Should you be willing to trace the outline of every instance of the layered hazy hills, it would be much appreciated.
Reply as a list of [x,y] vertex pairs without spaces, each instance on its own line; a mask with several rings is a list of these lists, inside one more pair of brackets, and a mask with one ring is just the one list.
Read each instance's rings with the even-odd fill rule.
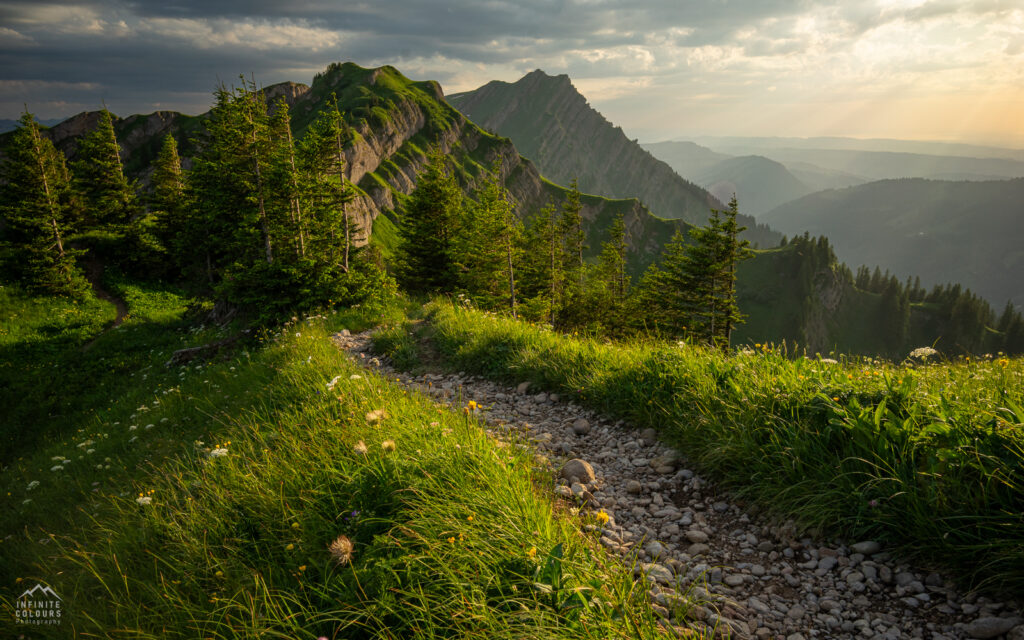
[[968,287],[998,307],[1008,300],[1024,305],[1024,184],[1024,179],[993,181],[941,181],[916,178],[878,181],[844,189],[818,192],[785,204],[765,214],[763,220],[787,234],[825,235],[830,239],[839,258],[853,267],[878,265],[900,277],[919,276],[925,286],[954,282]]
[[[510,138],[524,155],[534,161],[545,175],[564,185],[576,177],[581,190],[615,198],[638,197],[656,216],[680,219],[696,224],[706,223],[710,208],[722,208],[721,201],[706,190],[683,178],[667,164],[651,155],[590,106],[565,75],[551,76],[537,69],[514,83],[493,81],[473,91],[447,96],[449,102],[481,126]],[[745,215],[741,222],[749,228],[746,237],[762,246],[774,246],[780,236]]]
[[722,153],[733,155],[760,154],[782,163],[791,169],[799,165],[808,165],[820,170],[839,172],[859,178],[861,182],[876,180],[915,177],[952,180],[988,180],[1024,177],[1024,150],[944,142],[888,140],[862,140],[846,138],[781,138],[709,137],[697,136],[693,141]]
[[670,141],[643,145],[644,149],[665,162],[680,175],[702,186],[719,199],[727,201],[735,193],[740,206],[740,210],[752,216],[757,216],[781,204],[808,194],[816,189],[801,180],[782,164],[761,155],[731,156],[689,141]]

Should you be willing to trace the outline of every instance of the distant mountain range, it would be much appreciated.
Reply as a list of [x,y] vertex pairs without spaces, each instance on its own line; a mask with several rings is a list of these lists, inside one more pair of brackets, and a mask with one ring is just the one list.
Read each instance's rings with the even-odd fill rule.
[[679,141],[641,145],[653,155],[669,164],[677,173],[705,188],[721,200],[728,201],[735,193],[742,211],[752,216],[757,216],[781,204],[808,194],[823,187],[824,179],[815,180],[809,185],[780,163],[760,155],[734,156],[717,152],[692,142]]
[[999,307],[1009,299],[1019,306],[1024,302],[1024,179],[978,182],[939,181],[916,178],[873,182],[844,189],[817,192],[783,205],[761,216],[765,222],[788,234],[826,235],[830,239],[838,257],[852,267],[878,265],[900,277],[919,276],[925,286],[955,282],[966,286]]
[[[4,119],[0,119],[0,133],[11,131],[18,127],[18,120]],[[45,126],[52,126],[64,120],[64,118],[48,119],[38,119],[37,117],[36,121]]]
[[[475,90],[448,96],[448,102],[485,128],[511,139],[519,151],[536,163],[542,173],[563,185],[576,178],[581,190],[609,197],[637,197],[656,215],[664,218],[681,219],[693,224],[705,224],[711,208],[723,208],[723,202],[672,169],[669,165],[653,156],[592,108],[565,75],[551,76],[537,69],[514,83],[493,81]],[[745,237],[762,246],[776,246],[780,235],[756,223],[753,218],[745,216],[741,221],[748,229]]]

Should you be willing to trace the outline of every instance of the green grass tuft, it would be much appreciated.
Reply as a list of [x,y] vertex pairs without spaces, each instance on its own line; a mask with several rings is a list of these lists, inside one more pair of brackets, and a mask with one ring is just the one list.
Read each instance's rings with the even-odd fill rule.
[[947,567],[966,584],[1014,594],[1024,587],[1024,360],[1000,358],[920,365],[897,365],[859,358],[836,361],[789,357],[770,344],[728,355],[692,345],[636,342],[624,346],[561,335],[525,323],[433,302],[428,317],[434,345],[452,368],[514,382],[525,380],[569,394],[602,413],[624,419],[638,427],[655,427],[722,483],[780,516],[794,518],[804,527],[856,539],[877,538],[925,562]]

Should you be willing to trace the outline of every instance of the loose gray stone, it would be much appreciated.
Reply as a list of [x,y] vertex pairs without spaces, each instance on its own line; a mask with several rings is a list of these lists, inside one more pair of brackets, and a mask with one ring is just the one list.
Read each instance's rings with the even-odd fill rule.
[[695,556],[709,553],[710,549],[709,545],[701,543],[696,543],[690,545],[687,549],[687,553],[692,556]]
[[1022,622],[1021,619],[1016,617],[1010,618],[988,617],[981,617],[965,625],[965,630],[970,637],[980,639],[994,638],[1008,632]]
[[531,384],[529,381],[524,381],[518,385],[516,390],[517,394],[521,395],[525,395],[529,388]]
[[692,543],[706,543],[709,538],[707,534],[702,531],[694,529],[690,529],[684,534],[687,540]]
[[875,541],[865,541],[863,542],[855,543],[850,547],[853,552],[865,555],[873,555],[881,550],[881,545]]
[[651,541],[645,548],[646,553],[652,558],[658,558],[665,553],[665,547],[660,543],[656,541]]
[[834,568],[838,562],[837,558],[833,556],[826,556],[818,559],[817,570],[818,575],[823,575]]
[[644,443],[648,445],[652,445],[656,443],[658,434],[656,430],[652,428],[646,428],[640,432],[639,437]]
[[591,431],[591,427],[590,423],[587,419],[583,418],[579,418],[573,423],[572,427],[573,431],[578,435],[586,435]]
[[641,493],[643,486],[639,481],[635,480],[628,480],[625,487],[627,493],[635,495]]
[[575,477],[582,483],[590,483],[595,481],[596,477],[592,466],[586,461],[579,458],[568,461],[562,469],[561,476],[567,480],[570,480]]

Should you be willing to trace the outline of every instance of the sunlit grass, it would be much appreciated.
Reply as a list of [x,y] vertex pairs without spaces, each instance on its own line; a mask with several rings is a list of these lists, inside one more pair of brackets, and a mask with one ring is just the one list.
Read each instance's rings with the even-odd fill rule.
[[[355,312],[297,321],[217,360],[167,368],[155,362],[133,372],[127,394],[54,441],[43,441],[3,471],[2,482],[14,517],[4,519],[0,548],[4,607],[9,608],[21,585],[45,582],[64,598],[65,617],[60,627],[32,629],[43,634],[149,637],[425,638],[429,637],[558,638],[656,637],[660,632],[642,584],[634,581],[630,570],[601,551],[587,526],[598,521],[555,508],[546,471],[534,470],[532,450],[488,439],[473,416],[449,412],[349,363],[327,336],[342,327],[357,330],[385,317]],[[337,543],[342,536],[352,544],[347,561],[340,563]]]
[[[888,363],[867,358],[793,359],[771,344],[726,354],[694,345],[641,342],[614,345],[591,339],[558,335],[542,327],[436,303],[430,308],[428,333],[451,367],[516,382],[531,380],[545,388],[559,390],[604,413],[625,419],[637,427],[656,427],[706,471],[737,492],[782,517],[793,517],[803,526],[853,539],[874,537],[931,563],[948,566],[965,583],[1013,592],[1024,585],[1024,361],[996,355],[978,360]],[[417,347],[405,328],[397,327],[385,335],[380,343],[401,354]]]

